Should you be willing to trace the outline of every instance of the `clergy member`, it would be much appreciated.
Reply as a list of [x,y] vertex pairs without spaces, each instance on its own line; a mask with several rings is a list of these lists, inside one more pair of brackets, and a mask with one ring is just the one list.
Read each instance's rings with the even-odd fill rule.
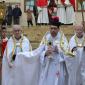
[[56,22],[55,18],[50,24],[50,28],[48,29],[51,30],[47,32],[44,36],[40,44],[40,46],[43,45],[45,45],[45,48],[41,54],[41,62],[42,66],[41,69],[41,73],[40,78],[39,85],[67,85],[67,81],[68,81],[67,79],[68,75],[66,67],[64,60],[65,55],[63,54],[66,53],[66,52],[68,48],[68,43],[66,38],[63,32],[60,31],[60,27],[61,23],[60,22]]
[[67,63],[68,67],[67,65],[68,69],[69,79],[68,85],[83,85],[82,82],[82,76],[81,75],[82,73],[80,68],[81,68],[82,59],[83,55],[82,56],[83,49],[85,45],[85,37],[83,25],[79,24],[74,27],[75,28],[75,32],[74,37],[73,35],[69,42],[69,46],[70,50],[74,55],[74,57],[68,59]]
[[59,17],[59,21],[64,24],[66,24],[66,13],[64,4],[60,1],[62,0],[58,0],[57,5],[57,16]]
[[75,20],[75,14],[73,5],[71,4],[69,0],[65,0],[64,4],[66,5],[66,24],[73,24]]
[[8,41],[6,49],[3,57],[2,66],[2,85],[15,85],[14,82],[15,81],[14,76],[15,75],[14,72],[15,72],[14,67],[16,57],[17,53],[22,52],[29,52],[27,51],[31,50],[31,46],[29,40],[24,36],[22,34],[21,26],[19,25],[13,25],[13,36],[11,37],[10,38]]
[[47,8],[48,2],[48,0],[36,0],[36,4],[38,9],[38,18],[37,23],[40,24],[48,24],[49,23],[48,12]]

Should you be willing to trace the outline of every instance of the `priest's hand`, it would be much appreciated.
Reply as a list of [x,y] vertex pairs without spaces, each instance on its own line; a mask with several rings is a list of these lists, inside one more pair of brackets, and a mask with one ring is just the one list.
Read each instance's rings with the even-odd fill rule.
[[53,54],[54,50],[55,49],[51,46],[48,46],[48,48],[45,54],[45,56],[49,56]]
[[12,62],[8,61],[8,64],[10,68],[12,68],[14,64]]
[[71,50],[72,54],[74,50],[75,52],[77,49],[77,47],[72,47],[74,48]]
[[54,52],[59,53],[58,47],[56,46],[54,46]]

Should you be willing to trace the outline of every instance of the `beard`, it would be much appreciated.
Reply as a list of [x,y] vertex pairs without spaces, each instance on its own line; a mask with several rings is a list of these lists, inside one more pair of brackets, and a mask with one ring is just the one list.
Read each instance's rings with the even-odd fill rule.
[[51,34],[52,37],[56,37],[57,33],[53,32]]

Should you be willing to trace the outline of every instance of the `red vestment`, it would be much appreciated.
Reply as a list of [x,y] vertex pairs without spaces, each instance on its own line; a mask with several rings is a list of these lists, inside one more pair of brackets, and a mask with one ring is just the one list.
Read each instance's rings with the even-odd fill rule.
[[1,56],[3,56],[4,52],[5,49],[7,44],[8,38],[4,38],[6,39],[2,39],[1,46]]
[[75,10],[75,0],[70,0],[70,2],[73,6]]
[[48,0],[37,0],[36,3],[37,6],[42,7],[49,5],[48,4]]
[[61,0],[62,4],[64,5],[65,0]]

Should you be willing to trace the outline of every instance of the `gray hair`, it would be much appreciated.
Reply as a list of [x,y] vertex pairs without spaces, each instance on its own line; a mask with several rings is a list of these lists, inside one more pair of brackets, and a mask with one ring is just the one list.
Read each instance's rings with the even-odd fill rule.
[[22,27],[19,25],[13,25],[12,29],[13,27],[13,31],[16,30],[22,30]]

